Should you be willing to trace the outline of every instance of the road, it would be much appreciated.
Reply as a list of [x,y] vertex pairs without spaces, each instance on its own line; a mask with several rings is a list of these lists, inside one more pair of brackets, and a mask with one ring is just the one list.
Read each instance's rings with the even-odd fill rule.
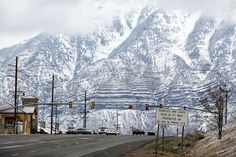
[[146,136],[131,136],[119,135],[115,136],[97,135],[0,135],[0,157],[82,157],[80,156],[88,157],[107,157],[111,156],[114,157],[119,156],[150,141],[154,139],[154,137]]

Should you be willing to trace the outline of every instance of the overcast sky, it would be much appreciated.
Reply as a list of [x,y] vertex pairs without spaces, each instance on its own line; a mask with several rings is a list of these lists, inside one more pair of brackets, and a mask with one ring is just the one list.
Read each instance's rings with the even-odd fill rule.
[[236,4],[236,0],[0,0],[0,48],[6,47],[15,44],[44,31],[54,32],[84,34],[93,31],[105,23],[111,21],[114,16],[118,14],[124,14],[130,11],[139,9],[147,4],[160,8],[173,9],[191,11],[201,11],[212,14],[221,14],[226,18],[232,20],[235,14],[233,10]]

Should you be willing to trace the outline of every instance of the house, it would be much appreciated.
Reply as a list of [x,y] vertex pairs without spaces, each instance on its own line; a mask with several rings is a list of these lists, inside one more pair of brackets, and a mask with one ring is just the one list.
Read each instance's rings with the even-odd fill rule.
[[10,104],[6,104],[0,105],[0,134],[15,134],[17,129],[17,133],[20,134],[30,134],[35,133],[37,132],[38,118],[38,107],[37,102],[38,104],[38,99],[35,97],[29,96],[25,96],[27,97],[22,97],[22,105],[18,106],[18,108],[16,114],[16,125],[14,125],[15,119],[15,106]]

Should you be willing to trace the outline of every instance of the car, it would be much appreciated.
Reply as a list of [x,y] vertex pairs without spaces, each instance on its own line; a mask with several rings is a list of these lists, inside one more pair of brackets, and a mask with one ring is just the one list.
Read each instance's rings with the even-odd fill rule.
[[40,134],[49,134],[43,129],[41,129],[37,132]]
[[108,129],[107,130],[106,135],[119,135],[119,132],[117,130],[110,128]]
[[79,128],[76,130],[76,134],[93,134],[93,131],[91,129],[83,128]]
[[143,130],[137,129],[133,129],[132,131],[132,135],[145,135],[145,132]]
[[68,127],[67,132],[66,130],[66,134],[76,134],[76,129],[73,127]]
[[149,131],[147,134],[150,136],[155,136],[155,132],[153,131]]
[[98,130],[98,134],[106,134],[108,129],[106,127],[102,127]]

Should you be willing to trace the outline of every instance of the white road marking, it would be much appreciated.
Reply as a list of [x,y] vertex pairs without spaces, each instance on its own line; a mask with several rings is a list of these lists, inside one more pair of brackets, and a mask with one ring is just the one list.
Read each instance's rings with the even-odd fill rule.
[[10,156],[13,156],[11,157],[19,156],[19,154],[14,154]]
[[85,140],[89,139],[93,139],[91,138],[79,138]]

